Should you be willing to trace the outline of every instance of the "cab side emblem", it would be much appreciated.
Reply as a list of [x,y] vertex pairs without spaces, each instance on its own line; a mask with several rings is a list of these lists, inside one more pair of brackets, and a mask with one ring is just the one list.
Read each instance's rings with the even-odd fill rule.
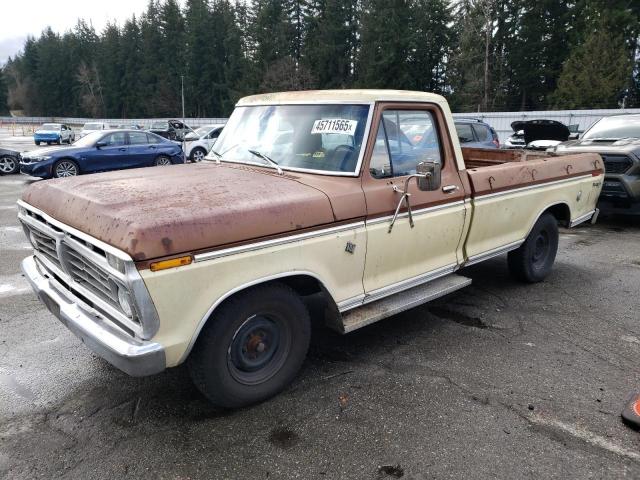
[[345,251],[351,254],[353,254],[355,250],[356,246],[355,244],[351,242],[347,242],[345,249]]

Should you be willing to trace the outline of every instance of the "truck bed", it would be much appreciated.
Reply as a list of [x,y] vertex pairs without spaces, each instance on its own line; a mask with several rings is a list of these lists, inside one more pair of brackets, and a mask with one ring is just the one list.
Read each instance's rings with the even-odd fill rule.
[[551,153],[520,150],[502,150],[492,149],[462,148],[463,156],[473,196],[481,195],[542,183],[604,171],[604,167],[601,157],[595,154],[558,155]]

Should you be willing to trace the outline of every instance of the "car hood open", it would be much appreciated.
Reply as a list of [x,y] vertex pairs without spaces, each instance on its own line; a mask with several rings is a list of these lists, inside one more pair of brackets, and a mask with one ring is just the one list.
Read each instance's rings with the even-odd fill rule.
[[22,195],[24,201],[66,224],[128,253],[134,260],[139,261],[230,245],[334,223],[335,219],[329,197],[319,188],[301,182],[293,175],[280,176],[269,170],[238,165],[205,163],[201,164],[147,168],[90,175],[33,183]]
[[511,127],[515,133],[521,130],[524,132],[524,138],[526,145],[537,140],[554,140],[563,142],[569,139],[570,132],[567,126],[560,122],[552,120],[531,120],[527,121],[516,121],[511,124]]

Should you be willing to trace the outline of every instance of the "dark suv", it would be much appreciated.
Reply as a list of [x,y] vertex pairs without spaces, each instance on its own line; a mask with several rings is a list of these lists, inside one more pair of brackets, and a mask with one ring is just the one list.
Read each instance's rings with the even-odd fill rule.
[[616,213],[640,215],[640,114],[629,114],[604,117],[589,128],[579,139],[562,143],[554,149],[559,153],[569,153],[588,152],[599,153],[603,158],[606,173],[603,187],[600,197],[599,207],[603,213]]
[[468,118],[455,118],[454,121],[458,137],[462,147],[485,148],[499,148],[500,144],[498,136],[495,130],[489,125],[478,119]]

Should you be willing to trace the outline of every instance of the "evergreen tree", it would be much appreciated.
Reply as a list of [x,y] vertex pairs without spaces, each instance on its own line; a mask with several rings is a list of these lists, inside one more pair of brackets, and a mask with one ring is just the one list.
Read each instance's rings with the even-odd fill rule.
[[411,43],[410,5],[409,0],[366,0],[363,8],[361,31],[361,48],[359,56],[358,79],[358,85],[365,88],[385,88],[406,89],[411,88],[413,81],[409,62]]
[[569,109],[590,108],[614,108],[618,106],[624,92],[629,84],[629,74],[631,63],[625,44],[623,36],[609,29],[606,21],[601,21],[587,38],[582,45],[573,50],[572,54],[566,62],[558,81],[558,87],[553,96],[554,103],[557,108]]
[[4,115],[8,113],[8,85],[5,76],[6,76],[4,67],[0,67],[0,114]]

